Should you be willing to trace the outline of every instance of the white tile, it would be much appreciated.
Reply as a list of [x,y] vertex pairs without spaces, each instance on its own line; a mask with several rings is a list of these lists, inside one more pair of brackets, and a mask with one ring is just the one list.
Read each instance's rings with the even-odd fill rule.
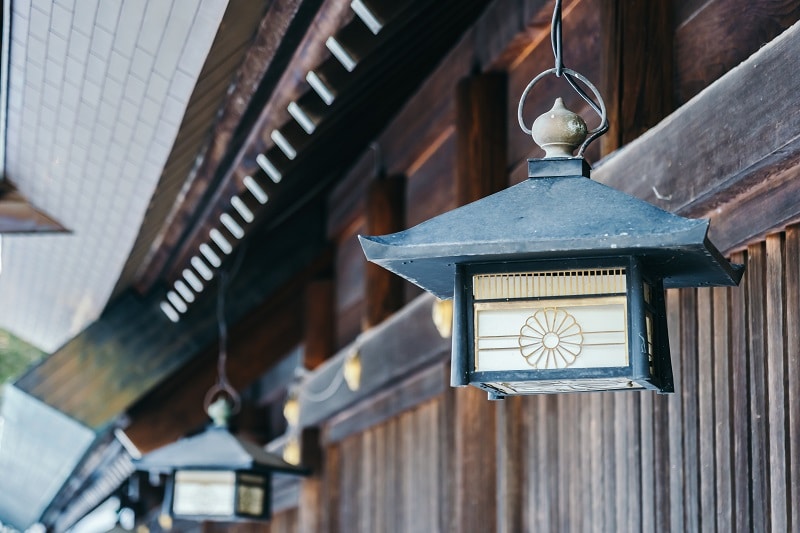
[[99,27],[95,27],[91,38],[90,51],[91,53],[96,55],[105,60],[109,59],[113,38],[111,33]]
[[130,57],[136,44],[137,38],[141,31],[147,32],[141,28],[141,22],[147,2],[146,0],[127,0],[123,3],[120,18],[122,22],[118,27],[115,35],[114,48]]
[[80,60],[85,60],[85,59],[89,52],[90,44],[90,38],[78,32],[72,32],[69,38],[69,42],[67,52],[67,56]]
[[45,63],[47,53],[45,41],[44,41],[37,37],[31,37],[28,41],[26,50],[27,54],[27,61],[41,67],[43,67]]
[[81,86],[85,75],[86,62],[76,59],[72,57],[67,57],[65,65],[65,81],[71,83],[76,86]]
[[94,54],[90,54],[86,62],[85,79],[98,85],[102,85],[106,75],[107,62]]
[[120,53],[115,48],[111,53],[108,63],[108,77],[122,83],[127,81],[129,71],[130,61],[129,57]]
[[179,126],[185,112],[185,104],[182,102],[175,99],[174,97],[170,96],[167,99],[162,109],[161,116],[162,120],[166,121],[166,122],[175,126]]
[[126,82],[124,90],[124,97],[129,101],[138,103],[142,101],[144,98],[146,87],[144,82],[134,77],[129,77]]
[[119,110],[118,121],[124,125],[132,128],[136,123],[139,112],[139,106],[127,100],[123,99],[119,106]]
[[32,11],[37,10],[48,16],[48,19],[51,12],[52,3],[51,0],[32,0],[31,7],[32,7]]
[[125,86],[121,83],[113,79],[107,78],[103,87],[102,100],[117,103],[121,100]]
[[120,9],[122,4],[122,0],[103,0],[98,4],[95,22],[96,25],[114,34],[120,18]]
[[191,95],[197,80],[197,76],[184,73],[181,69],[175,71],[170,88],[169,94],[180,100],[186,100],[187,95]]
[[112,103],[108,101],[101,101],[98,107],[97,114],[97,122],[106,126],[112,130],[116,124],[117,120],[116,114],[117,108],[116,103]]
[[169,83],[168,79],[153,71],[148,81],[148,84],[146,92],[147,96],[156,101],[162,101],[167,95],[169,87]]
[[51,31],[66,40],[69,36],[72,25],[72,11],[58,4],[52,4],[51,21]]
[[17,13],[21,16],[27,19],[29,15],[31,7],[31,3],[30,0],[19,0],[12,3],[12,9],[13,13]]
[[169,17],[166,31],[161,42],[154,66],[154,70],[165,77],[170,78],[177,67],[183,48],[187,45],[186,39],[189,34],[196,13],[190,4],[196,3],[189,0],[185,0],[181,5],[173,4]]
[[80,0],[76,2],[73,13],[73,29],[88,37],[92,36],[96,13],[98,6],[98,0]]
[[156,54],[169,18],[169,13],[173,4],[174,3],[161,1],[150,1],[146,8],[142,23],[142,27],[139,35],[137,47],[147,52],[152,56]]
[[146,96],[143,100],[139,117],[139,121],[152,126],[156,124],[160,116],[161,108],[161,104]]
[[149,79],[152,66],[154,59],[149,53],[138,47],[134,51],[131,60],[130,71],[130,75],[135,76],[138,80],[146,81]]

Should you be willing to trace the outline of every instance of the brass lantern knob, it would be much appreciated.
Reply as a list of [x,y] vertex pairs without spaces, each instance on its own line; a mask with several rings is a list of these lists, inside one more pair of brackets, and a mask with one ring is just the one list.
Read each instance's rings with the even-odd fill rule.
[[562,98],[558,97],[551,109],[537,118],[530,129],[534,141],[546,152],[545,158],[554,158],[573,157],[573,152],[583,143],[587,136],[588,130],[586,123],[581,117],[565,107]]

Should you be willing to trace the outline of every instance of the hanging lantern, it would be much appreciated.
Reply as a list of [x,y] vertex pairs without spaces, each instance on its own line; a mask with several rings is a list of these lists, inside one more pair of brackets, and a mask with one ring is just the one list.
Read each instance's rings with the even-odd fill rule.
[[227,331],[224,313],[224,292],[228,275],[221,271],[217,306],[219,333],[218,380],[205,395],[204,407],[213,423],[200,434],[182,439],[152,452],[134,462],[137,470],[166,475],[165,495],[159,520],[165,529],[171,528],[172,518],[199,521],[268,521],[271,514],[271,472],[282,472],[300,475],[309,474],[305,468],[290,464],[278,456],[267,452],[262,447],[233,435],[228,428],[229,416],[240,408],[240,396],[226,379]]
[[136,463],[138,469],[167,475],[163,514],[178,519],[202,521],[209,520],[229,522],[247,520],[269,520],[271,511],[271,472],[283,472],[304,475],[306,470],[286,462],[276,455],[266,452],[263,448],[232,435],[226,425],[217,422],[198,435],[185,438],[150,453]]
[[[596,88],[580,74],[563,66],[560,57],[560,1],[556,4],[553,27],[556,67],[535,76],[521,97],[518,116],[521,127],[546,151],[546,158],[528,160],[528,180],[500,192],[441,215],[402,232],[383,236],[359,236],[367,259],[403,277],[440,298],[453,298],[454,321],[451,382],[453,386],[473,385],[487,391],[491,400],[519,394],[581,391],[636,390],[674,391],[669,349],[664,294],[665,288],[737,285],[744,267],[730,264],[707,239],[708,221],[682,218],[590,179],[590,167],[583,157],[584,148],[607,129],[605,106]],[[522,117],[523,102],[535,84],[548,75],[563,76],[600,116],[601,125],[589,132],[582,118],[564,108],[561,98],[528,129]],[[589,88],[597,101],[589,97],[576,81]]]

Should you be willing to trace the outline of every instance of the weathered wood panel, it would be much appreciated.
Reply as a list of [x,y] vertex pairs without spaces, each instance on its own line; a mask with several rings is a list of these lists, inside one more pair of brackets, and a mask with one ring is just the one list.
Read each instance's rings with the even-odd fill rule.
[[740,63],[800,18],[800,6],[795,0],[711,0],[689,15],[675,30],[675,58],[676,66],[675,79],[676,101],[681,105],[709,84]]
[[339,502],[333,501],[324,502],[328,507],[337,506],[328,513],[333,518],[328,530],[352,533],[371,533],[377,531],[408,532],[441,532],[439,521],[441,495],[446,487],[439,475],[439,456],[443,441],[440,434],[444,431],[440,423],[443,401],[441,397],[405,412],[379,425],[345,439],[329,448],[336,455],[338,476],[330,481],[335,485],[332,489],[339,495]]

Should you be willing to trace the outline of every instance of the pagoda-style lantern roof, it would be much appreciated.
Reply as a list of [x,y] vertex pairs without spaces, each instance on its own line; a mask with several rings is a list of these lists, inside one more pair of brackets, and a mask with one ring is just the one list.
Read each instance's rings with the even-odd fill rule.
[[670,213],[639,199],[589,179],[589,166],[582,158],[529,160],[529,179],[502,191],[438,216],[405,231],[383,236],[359,236],[368,260],[380,265],[441,298],[452,298],[456,264],[547,259],[555,257],[581,257],[638,256],[648,271],[663,278],[664,288],[728,285],[737,285],[744,267],[730,264],[707,238],[709,220],[689,219]]

